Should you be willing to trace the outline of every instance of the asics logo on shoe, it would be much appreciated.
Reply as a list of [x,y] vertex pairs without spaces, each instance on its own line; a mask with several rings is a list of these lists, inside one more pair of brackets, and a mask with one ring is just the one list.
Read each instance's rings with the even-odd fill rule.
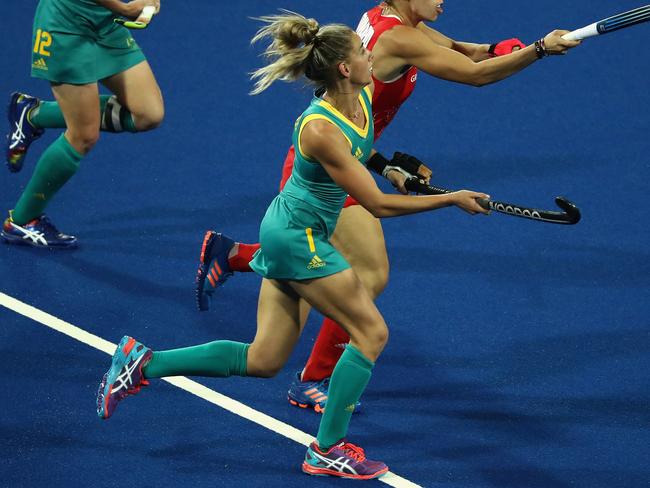
[[15,123],[16,128],[11,134],[12,143],[10,145],[10,149],[14,148],[26,139],[26,137],[22,129],[24,122],[26,116],[29,109],[27,106],[22,111],[19,121]]
[[46,246],[48,245],[48,243],[44,236],[44,233],[39,231],[32,231],[26,228],[17,225],[13,223],[10,223],[11,227],[17,230],[23,234],[22,239],[26,240],[30,240],[34,243],[39,244]]
[[[313,450],[310,450],[309,454],[314,457],[316,462],[318,462],[321,466],[329,469],[333,469],[339,472],[343,473],[347,471],[348,473],[356,475],[358,474],[350,465],[351,459],[342,456],[335,459],[329,459],[326,457],[321,455],[317,452]],[[314,464],[312,461],[310,464]]]
[[123,370],[118,376],[115,381],[112,393],[116,393],[122,389],[126,389],[128,391],[131,387],[133,383],[132,374],[136,369],[144,357],[144,354],[143,354],[129,364],[127,364]]

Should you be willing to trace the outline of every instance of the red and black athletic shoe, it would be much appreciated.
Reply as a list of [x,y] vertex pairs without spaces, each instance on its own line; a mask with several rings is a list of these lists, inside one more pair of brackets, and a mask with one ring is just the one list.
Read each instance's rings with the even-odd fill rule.
[[218,287],[224,284],[233,273],[228,262],[228,256],[230,251],[236,242],[224,235],[213,231],[207,231],[203,240],[200,258],[200,262],[196,276],[196,298],[198,307],[200,311],[205,311],[209,309],[209,304],[211,296]]

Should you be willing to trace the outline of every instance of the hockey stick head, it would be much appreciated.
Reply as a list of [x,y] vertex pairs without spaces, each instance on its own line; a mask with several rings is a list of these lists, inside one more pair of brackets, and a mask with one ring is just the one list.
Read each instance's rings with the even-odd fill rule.
[[566,223],[572,225],[576,224],[580,221],[581,217],[580,211],[576,205],[564,197],[559,196],[555,198],[555,202],[559,208],[561,208],[565,213],[567,217],[566,219]]

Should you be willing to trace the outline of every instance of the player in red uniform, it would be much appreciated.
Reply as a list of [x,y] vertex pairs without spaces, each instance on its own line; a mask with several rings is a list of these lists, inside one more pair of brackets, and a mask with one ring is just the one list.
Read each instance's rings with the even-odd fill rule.
[[[451,39],[426,25],[424,21],[435,21],[442,12],[442,0],[437,4],[429,0],[387,0],[363,14],[357,29],[362,41],[374,54],[373,75],[374,80],[373,113],[376,140],[412,93],[420,70],[437,78],[475,86],[481,86],[503,80],[549,54],[562,54],[580,43],[560,39],[566,31],[554,31],[528,47],[517,39],[508,39],[492,45],[460,42]],[[372,296],[376,298],[387,284],[389,265],[380,221],[349,197],[331,241],[349,262]],[[325,319],[306,365],[301,374],[297,375],[288,393],[291,404],[321,412],[326,402],[329,376],[349,340],[348,334],[331,319]],[[197,294],[200,309],[207,309],[207,297],[235,271],[249,271],[248,262],[259,245],[234,243],[218,234],[210,233],[209,252],[202,252],[197,282]],[[432,172],[415,158],[397,154],[390,162],[377,153],[367,165],[389,179],[403,193],[404,173],[417,174],[428,181]],[[294,157],[292,146],[284,163],[281,188],[291,174]],[[309,311],[309,304],[300,310],[304,322]]]

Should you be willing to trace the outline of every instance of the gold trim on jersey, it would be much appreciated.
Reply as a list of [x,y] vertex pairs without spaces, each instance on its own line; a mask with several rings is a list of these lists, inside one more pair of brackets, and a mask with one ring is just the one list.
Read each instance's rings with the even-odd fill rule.
[[313,120],[321,119],[326,121],[332,124],[338,129],[348,142],[352,149],[352,141],[348,137],[331,119],[331,118],[324,114],[315,113],[307,116],[302,120],[298,133],[297,139],[298,145],[297,149],[300,154],[302,158],[308,161],[315,162],[315,160],[306,156],[301,147],[301,135],[304,128],[307,123]]
[[[365,125],[363,129],[358,127],[357,125],[353,123],[344,115],[328,102],[324,100],[319,101],[318,105],[329,111],[343,122],[349,126],[361,137],[365,139],[367,136],[371,124],[369,107],[367,107],[365,99],[360,92],[359,98],[365,117]],[[370,100],[371,100],[370,91],[369,87],[364,87],[363,89]]]

